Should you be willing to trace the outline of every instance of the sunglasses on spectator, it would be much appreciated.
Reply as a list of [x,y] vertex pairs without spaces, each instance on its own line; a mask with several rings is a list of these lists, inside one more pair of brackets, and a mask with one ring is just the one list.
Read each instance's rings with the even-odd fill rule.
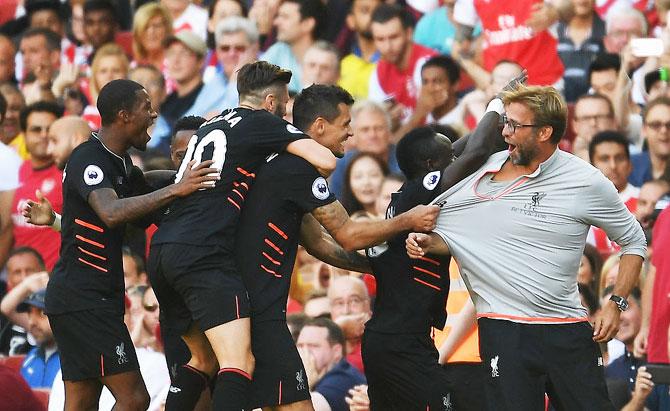
[[154,312],[155,310],[159,308],[158,304],[153,304],[151,305],[143,305],[143,307],[146,311],[150,312]]
[[219,51],[226,53],[232,50],[241,53],[245,52],[247,50],[247,46],[241,45],[237,45],[233,46],[229,45],[222,45],[218,47]]
[[670,122],[653,121],[651,122],[646,123],[646,126],[655,131],[660,131],[664,126],[666,130],[670,130]]

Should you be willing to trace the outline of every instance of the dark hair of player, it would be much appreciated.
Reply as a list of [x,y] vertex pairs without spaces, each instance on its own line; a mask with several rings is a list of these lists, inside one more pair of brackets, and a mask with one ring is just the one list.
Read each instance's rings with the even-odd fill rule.
[[238,75],[237,87],[240,98],[240,101],[247,99],[259,104],[263,101],[266,95],[277,91],[277,86],[285,86],[290,82],[292,75],[291,71],[285,70],[278,66],[264,61],[257,61],[257,62],[246,64],[239,70]]
[[396,155],[399,167],[405,176],[410,180],[434,170],[430,169],[428,163],[439,164],[445,163],[445,159],[450,158],[453,154],[453,150],[449,138],[437,133],[429,126],[423,126],[415,129],[406,134],[399,142],[396,148]]
[[133,81],[125,79],[118,79],[110,82],[101,89],[97,102],[97,108],[100,113],[103,126],[107,126],[113,123],[117,116],[120,110],[131,111],[135,106],[137,102],[137,92],[144,89],[141,85]]
[[295,99],[293,109],[293,123],[298,129],[306,131],[319,116],[331,123],[341,114],[338,106],[342,103],[349,106],[353,105],[354,101],[353,97],[345,90],[339,86],[331,85],[311,85],[303,90]]
[[47,112],[53,114],[57,118],[62,117],[63,113],[63,109],[57,104],[53,102],[42,101],[38,101],[23,108],[21,111],[19,119],[21,130],[25,132],[27,129],[27,125],[28,117],[34,112]]

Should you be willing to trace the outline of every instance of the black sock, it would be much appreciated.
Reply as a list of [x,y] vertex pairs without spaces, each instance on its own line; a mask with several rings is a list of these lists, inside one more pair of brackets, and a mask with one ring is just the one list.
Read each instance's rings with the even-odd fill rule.
[[194,368],[188,365],[185,365],[177,369],[176,377],[175,377],[169,389],[165,407],[165,411],[176,411],[193,410],[198,402],[202,392],[207,385],[209,378],[205,373]]
[[219,372],[213,398],[213,411],[239,411],[248,409],[249,398],[251,382],[251,376],[247,373],[236,368],[222,368]]

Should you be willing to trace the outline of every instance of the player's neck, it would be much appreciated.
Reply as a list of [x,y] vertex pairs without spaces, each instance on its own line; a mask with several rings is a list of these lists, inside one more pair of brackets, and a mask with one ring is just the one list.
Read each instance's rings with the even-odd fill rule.
[[113,129],[102,127],[97,135],[98,140],[110,151],[120,157],[123,157],[130,146],[125,141],[126,139],[123,134],[125,134]]

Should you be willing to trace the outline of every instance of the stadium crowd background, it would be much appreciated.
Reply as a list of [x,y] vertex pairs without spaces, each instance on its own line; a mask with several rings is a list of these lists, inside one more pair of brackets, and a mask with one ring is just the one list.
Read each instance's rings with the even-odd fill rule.
[[[129,78],[145,86],[158,113],[147,152],[133,152],[133,162],[144,170],[174,169],[171,146],[175,132],[194,126],[178,121],[187,116],[209,117],[237,104],[236,69],[259,58],[292,70],[291,96],[310,84],[339,84],[357,99],[352,111],[353,136],[347,143],[347,152],[330,179],[330,188],[355,218],[382,219],[391,196],[404,182],[394,155],[394,144],[409,130],[425,124],[437,124],[452,141],[473,129],[491,98],[525,67],[531,84],[555,85],[569,103],[569,125],[560,147],[596,166],[611,180],[625,203],[646,231],[650,251],[616,339],[602,346],[611,397],[618,409],[659,409],[669,386],[646,387],[636,370],[647,361],[668,363],[668,332],[670,303],[670,210],[664,210],[670,186],[670,37],[669,0],[570,0],[544,1],[462,0],[202,0],[85,0],[1,0],[0,15],[0,263],[1,271],[0,341],[0,409],[58,409],[64,400],[57,352],[45,313],[42,290],[58,256],[60,235],[49,227],[30,226],[20,214],[24,203],[43,194],[58,213],[62,210],[60,150],[82,141],[101,125],[95,102],[100,89],[112,79]],[[333,409],[367,409],[359,341],[375,296],[375,278],[330,267],[301,250],[296,264],[288,308],[290,326],[304,357],[312,391],[318,392],[318,382],[342,360],[359,370],[335,393],[323,393]],[[150,409],[160,409],[171,381],[158,328],[158,304],[144,269],[152,229],[128,231],[123,270],[127,289],[127,320],[152,401]],[[610,292],[618,271],[617,246],[599,229],[592,229],[577,278],[585,305],[593,315]],[[476,326],[472,320],[456,339],[449,331],[461,318],[469,295],[454,263],[445,331],[434,330],[441,362],[479,362]],[[332,319],[345,334],[345,360],[300,341],[301,326],[311,316]],[[658,38],[659,49],[635,39]],[[50,127],[61,116],[75,116],[64,123]],[[110,410],[113,402],[110,396],[101,399]]]

